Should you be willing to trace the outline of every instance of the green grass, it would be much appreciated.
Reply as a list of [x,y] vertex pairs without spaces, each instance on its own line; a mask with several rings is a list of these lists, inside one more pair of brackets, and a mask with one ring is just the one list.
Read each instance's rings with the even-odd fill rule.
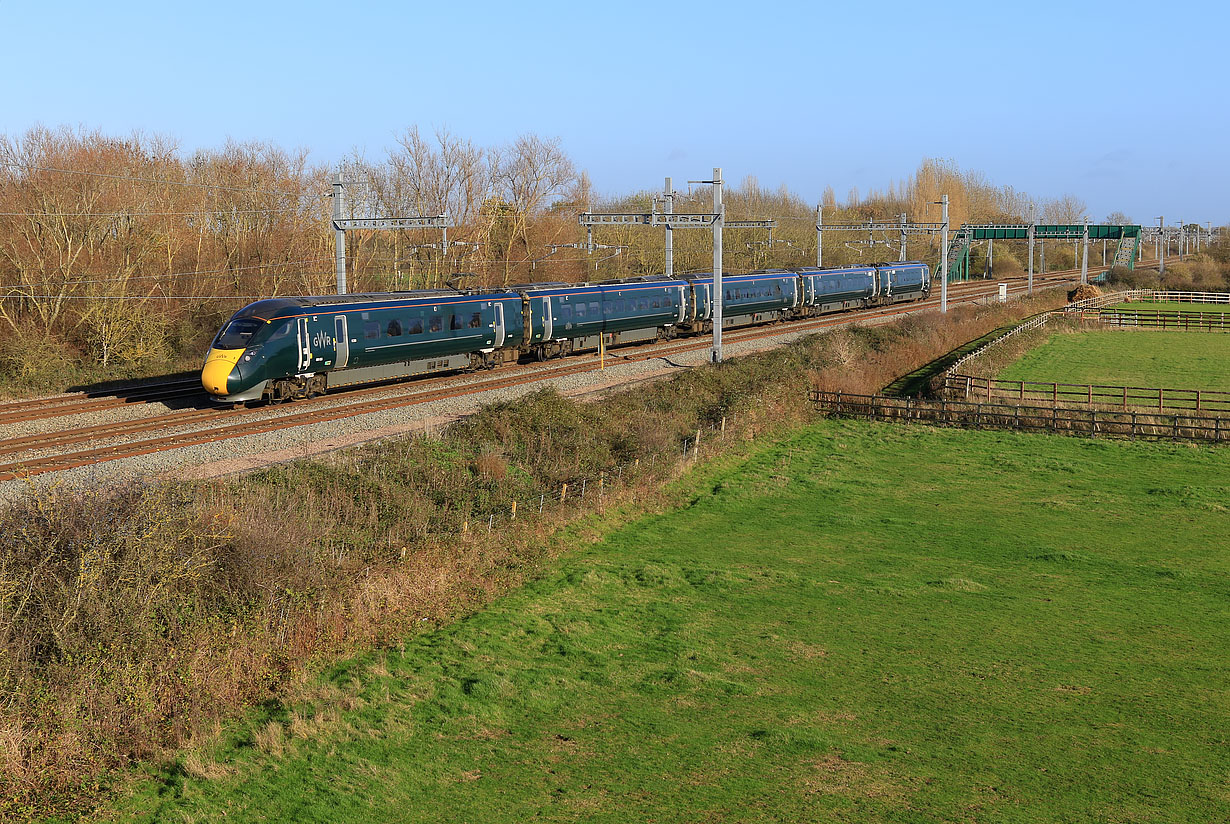
[[1218,333],[1145,331],[1096,331],[1090,332],[1053,334],[1043,343],[1000,372],[1000,379],[1083,384],[1122,385],[1146,387],[1183,388],[1230,391],[1230,335]]
[[285,742],[254,746],[267,719],[285,719],[289,710],[275,706],[205,763],[226,777],[195,778],[175,769],[139,784],[114,817],[142,821],[500,822],[551,821],[813,821],[896,822],[1214,821],[1230,819],[1230,751],[1227,746],[1230,579],[1227,452],[1210,448],[829,422],[684,480],[679,509],[627,524],[577,552],[551,574],[476,615],[408,642],[404,650],[339,665],[329,676],[337,690],[362,702],[333,720],[286,725]]
[[1156,312],[1170,313],[1189,312],[1199,312],[1230,313],[1230,304],[1223,303],[1217,304],[1166,302],[1135,301],[1137,302],[1122,303],[1111,306],[1105,307],[1103,311],[1137,311],[1149,313]]

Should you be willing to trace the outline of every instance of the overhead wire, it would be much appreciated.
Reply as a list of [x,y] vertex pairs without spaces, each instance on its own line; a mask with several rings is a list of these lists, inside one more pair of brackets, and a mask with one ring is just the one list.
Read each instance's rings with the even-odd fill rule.
[[[292,193],[249,187],[242,187],[184,181],[179,181],[162,178],[151,178],[69,169],[41,166],[16,161],[0,160],[0,165],[30,171],[79,175],[127,181],[154,183],[194,188],[213,189],[249,193],[257,193],[286,196]],[[308,195],[318,197],[327,197],[327,194]]]
[[27,212],[0,212],[0,217],[147,217],[170,216],[188,216],[201,215],[206,216],[248,214],[281,213],[300,211],[308,207],[302,206],[238,210],[221,208],[217,209],[176,212],[56,212],[47,211]]
[[[229,277],[230,273],[274,267],[295,266],[303,264],[333,261],[333,257],[318,258],[272,263],[255,264],[227,269],[205,270],[190,272],[183,272],[154,275],[134,275],[126,276],[118,273],[99,279],[68,281],[57,285],[65,286],[88,285],[112,282],[117,279],[130,280],[155,280],[185,277],[198,277],[209,276],[204,279]],[[31,284],[21,284],[17,285],[0,285],[0,289],[17,289],[28,288]],[[267,274],[279,274],[271,272]]]

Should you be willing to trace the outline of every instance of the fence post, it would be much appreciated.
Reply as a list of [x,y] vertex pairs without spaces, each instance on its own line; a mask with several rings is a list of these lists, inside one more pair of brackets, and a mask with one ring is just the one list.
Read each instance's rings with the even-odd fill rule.
[[965,399],[969,400],[968,399],[971,393],[972,377],[966,375],[965,382]]
[[587,479],[583,479],[582,486],[581,494],[580,496],[583,501],[586,489]]
[[1054,382],[1053,387],[1053,391],[1052,396],[1053,404],[1057,404],[1058,400],[1058,384]]
[[488,532],[489,530],[489,534],[493,529],[494,514],[489,516]]
[[1092,385],[1088,385],[1087,390],[1087,398],[1088,398],[1087,402],[1088,406],[1092,407],[1092,403],[1093,393],[1092,391],[1093,387]]
[[836,401],[835,414],[840,415],[841,409],[841,400],[842,392],[838,390],[836,397]]
[[1173,426],[1172,439],[1177,440],[1178,436],[1179,422],[1179,417],[1177,413],[1173,417]]
[[1201,390],[1197,388],[1196,393],[1196,411],[1199,413],[1201,410]]
[[1164,406],[1163,397],[1164,389],[1159,387],[1158,394],[1158,408],[1159,412],[1164,411]]
[[720,431],[724,434],[726,430],[726,418],[724,415],[721,420],[721,427]]
[[561,490],[560,497],[560,502],[562,503],[566,500],[566,496],[568,487],[568,483],[564,483]]
[[517,509],[517,502],[515,499],[511,504],[510,520],[516,521]]
[[1096,417],[1096,410],[1091,408],[1090,411],[1090,437],[1096,437],[1097,430]]
[[545,502],[545,492],[540,495],[540,500],[539,513],[541,514],[543,510]]
[[1132,411],[1131,416],[1131,435],[1132,439],[1135,439],[1137,432],[1137,413]]
[[1024,400],[1024,382],[1022,379],[1019,383],[1019,394],[1018,396],[1020,400]]

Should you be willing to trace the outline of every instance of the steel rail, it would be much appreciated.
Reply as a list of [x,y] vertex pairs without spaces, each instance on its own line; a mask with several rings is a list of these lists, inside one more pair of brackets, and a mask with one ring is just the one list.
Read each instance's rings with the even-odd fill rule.
[[[592,354],[575,363],[552,367],[530,366],[517,369],[498,378],[356,404],[344,404],[319,410],[302,410],[302,402],[296,405],[302,412],[197,433],[187,433],[0,466],[0,481],[186,446],[331,420],[486,391],[525,382],[535,382],[595,369],[597,356]],[[191,410],[134,422],[119,422],[43,435],[32,435],[0,441],[0,454],[39,451],[61,445],[68,445],[120,433],[144,432],[239,414],[267,412],[269,407]],[[794,331],[804,332],[870,321],[878,322],[938,305],[935,298],[927,300],[792,323],[788,330],[778,325],[732,330],[732,342],[774,337]],[[643,361],[708,347],[708,341],[680,343],[658,342],[653,350],[630,356],[612,356],[625,361]],[[991,281],[971,281],[958,285],[960,302],[969,302],[995,294],[988,289]],[[389,390],[390,383],[345,392],[345,399]],[[1043,282],[1069,281],[1078,269],[1049,273],[1041,278]],[[414,389],[422,388],[425,382],[445,383],[456,379],[455,374],[416,379]],[[323,402],[339,399],[337,394],[316,399]],[[1009,287],[1015,294],[1026,290],[1023,286]]]

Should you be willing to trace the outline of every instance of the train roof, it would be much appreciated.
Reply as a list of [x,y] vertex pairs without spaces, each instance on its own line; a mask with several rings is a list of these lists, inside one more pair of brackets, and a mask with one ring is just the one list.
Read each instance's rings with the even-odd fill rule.
[[513,297],[513,293],[507,290],[491,290],[424,289],[407,291],[311,296],[291,296],[263,299],[250,304],[237,311],[234,317],[256,317],[262,319],[274,319],[289,310],[297,310],[358,305],[369,305],[385,303],[404,303],[408,301],[447,298],[454,299],[488,295],[494,298],[504,296]]

